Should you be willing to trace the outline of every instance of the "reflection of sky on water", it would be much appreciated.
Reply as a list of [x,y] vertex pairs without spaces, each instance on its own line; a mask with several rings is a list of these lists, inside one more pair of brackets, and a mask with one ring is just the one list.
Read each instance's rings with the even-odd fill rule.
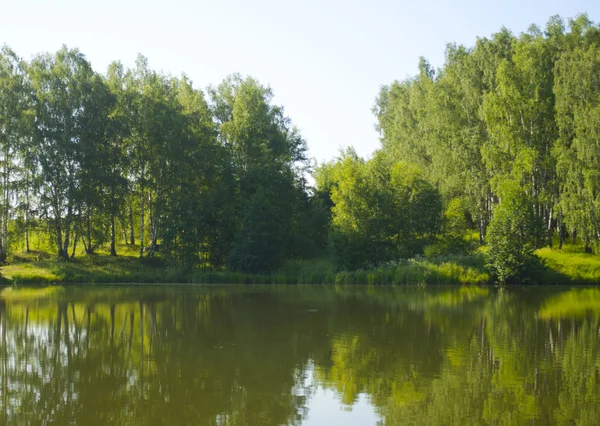
[[352,424],[368,426],[377,425],[380,419],[364,394],[361,394],[353,405],[349,407],[340,402],[339,398],[333,391],[321,388],[319,388],[313,394],[308,405],[308,416],[301,426],[306,426],[343,425]]
[[304,384],[293,389],[296,395],[303,395],[309,398],[305,412],[307,414],[301,426],[344,425],[354,425],[369,426],[381,424],[380,416],[377,415],[367,395],[363,393],[359,394],[354,402],[350,405],[345,404],[341,401],[340,396],[336,391],[329,389],[321,383],[319,381],[315,374],[315,362],[311,359],[306,365],[304,369]]
[[369,293],[337,293],[336,289],[288,287],[238,293],[228,288],[212,295],[195,288],[172,288],[158,303],[156,298],[138,296],[136,287],[122,303],[112,289],[77,290],[42,304],[36,300],[12,301],[0,306],[0,424],[176,424],[272,426],[361,426],[417,424],[569,424],[596,425],[600,416],[600,301],[600,290],[551,288],[490,290],[478,288],[378,289]]

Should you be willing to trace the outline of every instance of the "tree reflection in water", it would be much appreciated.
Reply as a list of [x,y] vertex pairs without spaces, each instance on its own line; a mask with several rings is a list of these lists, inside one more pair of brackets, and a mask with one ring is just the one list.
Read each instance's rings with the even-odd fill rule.
[[[296,287],[229,287],[174,287],[29,290],[4,290],[0,299],[1,351],[1,401],[4,424],[122,424],[299,425],[306,419],[319,388],[335,394],[338,401],[330,409],[351,408],[361,399],[369,402],[385,424],[508,424],[598,424],[600,391],[599,320],[600,290],[548,288],[499,290],[476,288],[372,288],[300,286]],[[358,417],[346,416],[348,425],[361,424]]]

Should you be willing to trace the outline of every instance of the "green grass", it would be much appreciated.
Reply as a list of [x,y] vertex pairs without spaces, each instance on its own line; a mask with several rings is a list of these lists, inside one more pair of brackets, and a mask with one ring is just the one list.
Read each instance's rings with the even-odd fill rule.
[[468,256],[442,256],[430,259],[422,258],[404,260],[388,263],[376,268],[364,270],[340,272],[334,275],[334,284],[392,284],[396,285],[433,284],[465,284],[469,285],[486,284],[490,282],[490,278],[483,268],[483,259],[479,256],[472,255]]
[[550,273],[548,279],[561,283],[565,283],[600,284],[600,256],[592,254],[584,253],[582,247],[571,245],[565,245],[562,250],[546,248],[540,249],[536,253],[542,260],[547,267]]
[[[420,257],[413,259],[390,262],[375,268],[352,271],[336,271],[328,258],[288,261],[276,272],[266,275],[220,271],[184,270],[159,259],[141,261],[137,258],[138,247],[118,246],[119,257],[108,256],[107,250],[99,250],[98,254],[89,256],[81,254],[68,261],[58,260],[55,255],[40,251],[27,254],[15,253],[9,259],[9,264],[0,268],[3,281],[14,285],[27,284],[87,283],[94,284],[119,283],[155,283],[246,284],[384,284],[402,285],[453,284],[470,285],[493,284],[485,268],[485,247],[478,249],[474,254],[439,256],[430,258]],[[544,248],[536,252],[547,267],[541,282],[549,284],[600,284],[600,256],[584,253],[581,247],[565,245],[563,250]]]
[[3,279],[11,284],[108,283],[190,283],[213,284],[239,283],[244,284],[439,284],[483,284],[489,282],[489,277],[483,269],[483,259],[478,256],[451,256],[428,259],[423,258],[389,263],[374,269],[336,272],[330,261],[326,258],[287,261],[279,270],[269,275],[250,274],[222,271],[183,270],[158,259],[151,261],[140,261],[135,254],[136,250],[131,250],[130,254],[113,257],[103,254],[87,256],[82,255],[68,261],[58,260],[55,256],[42,252],[13,255],[9,264],[0,269]]

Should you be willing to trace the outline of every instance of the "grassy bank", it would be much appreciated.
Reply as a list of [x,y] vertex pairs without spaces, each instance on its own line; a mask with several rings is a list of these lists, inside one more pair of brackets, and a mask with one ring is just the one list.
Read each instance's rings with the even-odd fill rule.
[[117,257],[111,257],[104,253],[90,256],[80,255],[68,261],[61,261],[54,256],[45,252],[36,252],[28,254],[16,254],[0,270],[5,283],[20,284],[99,283],[196,283],[295,284],[299,283],[312,284],[482,284],[489,282],[489,277],[484,270],[481,256],[462,256],[440,257],[432,259],[414,259],[389,263],[374,269],[336,272],[328,259],[317,259],[288,261],[276,272],[266,275],[218,271],[186,270],[175,267],[159,259],[140,261],[136,255],[136,249],[120,249],[121,255]]
[[[288,261],[276,272],[268,275],[250,274],[222,271],[183,270],[161,260],[141,261],[136,256],[137,248],[124,246],[120,250],[121,256],[111,257],[104,253],[90,256],[80,255],[69,261],[60,261],[55,256],[45,252],[36,252],[28,254],[15,254],[9,260],[9,264],[0,268],[3,281],[8,284],[109,283],[177,283],[219,284],[232,283],[257,284],[399,284],[493,284],[484,266],[484,257],[482,253],[460,256],[439,256],[431,258],[419,258],[388,263],[376,268],[353,271],[335,271],[331,263],[326,259]],[[577,246],[568,246],[562,250],[542,249],[536,252],[547,266],[545,274],[539,281],[549,284],[600,284],[600,257],[584,253]]]
[[592,284],[600,284],[600,256],[583,252],[583,247],[575,245],[567,245],[561,250],[545,248],[538,250],[536,253],[543,261],[547,268],[548,274],[547,280],[559,281],[561,283]]

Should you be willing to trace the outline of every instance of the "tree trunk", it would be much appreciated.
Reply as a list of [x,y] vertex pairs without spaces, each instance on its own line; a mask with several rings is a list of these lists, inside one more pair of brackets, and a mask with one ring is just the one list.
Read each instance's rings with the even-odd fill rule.
[[4,263],[6,259],[7,249],[7,226],[9,218],[9,200],[10,196],[9,185],[10,162],[9,155],[10,157],[8,137],[5,146],[5,159],[4,182],[4,208],[2,226],[2,245],[0,253],[0,263]]
[[111,216],[111,236],[110,251],[110,255],[113,256],[117,256],[115,238],[116,240],[115,229],[115,216],[113,213]]
[[557,228],[559,235],[559,250],[561,250],[563,246],[565,233],[564,227],[562,219],[562,213],[560,210],[557,219]]
[[70,231],[71,223],[72,211],[72,207],[69,205],[67,209],[67,214],[65,224],[65,235],[64,242],[63,257],[68,260],[68,253],[70,242]]
[[145,212],[144,210],[145,206],[145,202],[144,191],[142,188],[141,205],[141,211],[140,232],[140,248],[139,257],[143,259],[144,247],[144,220]]
[[71,256],[71,258],[74,258],[76,251],[77,244],[79,237],[77,233],[76,232],[73,242],[73,246]]
[[81,239],[84,246],[84,250],[87,254],[88,251],[88,248],[86,238],[85,239],[82,235]]
[[130,243],[131,245],[135,245],[134,227],[133,210],[132,206],[130,204],[129,209],[129,235]]
[[128,239],[127,238],[127,234],[125,222],[124,218],[121,214],[119,217],[119,222],[120,222],[123,239],[125,245],[128,245],[129,243]]
[[61,222],[60,216],[56,218],[57,223],[56,228],[57,240],[58,252],[58,256],[64,258],[62,240],[62,230],[60,224],[60,220]]
[[27,170],[26,177],[26,186],[25,191],[26,189],[25,222],[24,227],[25,227],[24,231],[25,243],[25,252],[30,254],[29,235],[29,211],[30,207],[29,192],[29,170]]
[[564,233],[562,228],[563,227],[559,228],[559,250],[563,250],[562,249],[564,242]]
[[485,229],[483,221],[483,218],[481,218],[479,226],[479,239],[480,245],[484,245],[485,243]]
[[488,216],[491,209],[491,202],[490,198],[487,194],[484,199],[480,201],[479,206],[479,219],[478,223],[479,235],[479,239],[480,245],[484,245],[485,241],[488,223]]
[[553,212],[551,208],[548,208],[548,212],[547,229],[548,247],[551,248],[553,247],[552,236],[552,220]]
[[159,193],[155,202],[155,209],[149,208],[150,228],[151,235],[151,239],[150,248],[147,257],[153,256],[157,248],[157,243],[158,227],[159,223],[158,220],[159,214],[158,212],[160,200],[160,188]]
[[25,228],[24,232],[25,244],[25,253],[30,253],[29,235],[28,218],[26,215],[25,222]]
[[91,211],[88,209],[86,224],[86,237],[87,241],[86,250],[86,254],[90,254],[89,255],[93,254],[92,237],[91,215]]

